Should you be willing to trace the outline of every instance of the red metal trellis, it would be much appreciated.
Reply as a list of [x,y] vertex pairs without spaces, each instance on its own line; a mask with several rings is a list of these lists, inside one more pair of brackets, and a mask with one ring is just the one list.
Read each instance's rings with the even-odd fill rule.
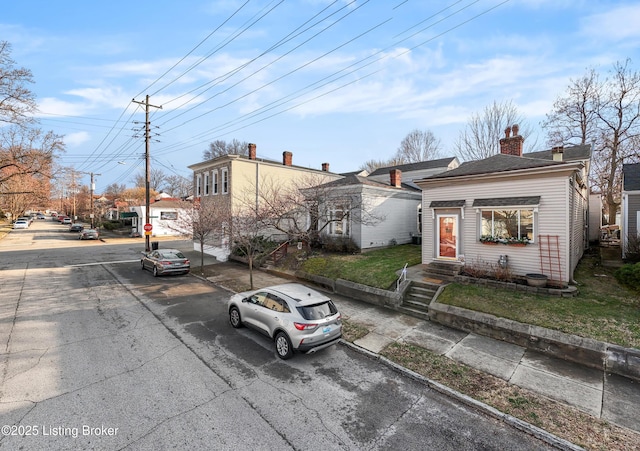
[[561,264],[561,260],[559,240],[559,236],[555,235],[539,235],[540,269],[541,269],[541,273],[547,275],[549,283],[563,285]]

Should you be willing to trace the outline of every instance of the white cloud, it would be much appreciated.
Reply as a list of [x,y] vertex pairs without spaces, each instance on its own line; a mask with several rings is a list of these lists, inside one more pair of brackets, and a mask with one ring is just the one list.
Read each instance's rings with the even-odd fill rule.
[[637,26],[640,22],[640,4],[632,4],[618,7],[605,12],[589,16],[582,20],[581,25],[581,32],[591,39],[595,39],[609,41],[619,41],[627,39],[636,39],[640,38],[640,27]]
[[87,132],[78,132],[76,133],[72,133],[64,135],[64,140],[67,145],[71,147],[77,147],[91,140],[91,135]]

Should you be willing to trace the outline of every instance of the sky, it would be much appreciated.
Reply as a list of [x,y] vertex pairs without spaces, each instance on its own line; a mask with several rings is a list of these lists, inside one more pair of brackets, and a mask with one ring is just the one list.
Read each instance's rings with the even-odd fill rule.
[[258,157],[280,161],[285,150],[293,153],[293,165],[319,169],[325,162],[336,173],[358,170],[366,161],[391,159],[404,137],[414,130],[431,131],[441,142],[442,156],[455,156],[453,144],[470,119],[494,102],[512,102],[534,129],[534,138],[544,150],[545,134],[539,125],[570,83],[592,68],[606,76],[615,63],[630,59],[632,68],[640,68],[640,2],[587,0],[217,0],[59,1],[25,0],[1,2],[0,41],[9,41],[16,66],[31,70],[41,129],[63,135],[66,148],[58,163],[95,176],[97,193],[113,183],[132,185],[135,175],[144,174],[144,103],[149,95],[151,168],[191,178],[188,166],[203,161],[203,153],[214,140],[256,143]]

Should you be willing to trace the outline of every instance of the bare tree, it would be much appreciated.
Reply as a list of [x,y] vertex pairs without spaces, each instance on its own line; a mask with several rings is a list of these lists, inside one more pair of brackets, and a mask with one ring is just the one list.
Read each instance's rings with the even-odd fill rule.
[[203,159],[208,160],[225,155],[248,155],[248,142],[241,142],[235,138],[232,141],[228,142],[221,140],[216,140],[209,144],[209,148],[203,152]]
[[123,193],[125,192],[127,188],[125,184],[112,183],[105,188],[103,195],[111,200],[114,200],[123,197]]
[[172,175],[165,178],[164,190],[173,197],[183,199],[191,195],[193,189],[191,180],[185,177],[178,175]]
[[389,167],[404,164],[404,163],[397,155],[387,160],[380,160],[372,159],[367,161],[361,165],[360,170],[366,170],[369,174],[380,168]]
[[[150,189],[156,191],[162,191],[167,178],[167,175],[160,169],[156,168],[152,168],[149,173],[150,185]],[[137,187],[146,187],[146,173],[140,173],[135,176],[134,181],[134,185]]]
[[511,124],[518,124],[520,129],[520,135],[525,138],[525,146],[530,149],[536,146],[536,140],[530,143],[526,140],[532,136],[533,129],[519,112],[516,106],[510,101],[499,103],[494,101],[492,105],[485,107],[482,113],[477,113],[472,115],[463,131],[461,131],[454,145],[455,152],[464,161],[485,159],[500,152],[499,141],[503,136],[505,128]]
[[402,140],[396,154],[396,158],[404,163],[413,163],[440,158],[441,146],[441,142],[431,131],[427,130],[422,131],[415,128]]
[[201,260],[200,261],[200,273],[204,275],[204,251],[206,243],[210,241],[222,241],[228,228],[230,217],[226,203],[222,202],[178,201],[176,208],[178,212],[176,220],[161,220],[160,223],[165,227],[180,234],[181,236],[191,238],[199,243]]
[[27,69],[15,67],[15,61],[10,57],[11,49],[11,45],[5,41],[0,41],[0,122],[19,125],[24,125],[34,122],[30,115],[36,110],[35,95],[25,86],[30,83],[34,83],[31,71]]
[[271,230],[288,239],[300,240],[314,243],[333,226],[348,221],[352,224],[374,225],[384,220],[384,215],[375,210],[375,203],[363,194],[357,176],[349,176],[344,179],[332,182],[321,175],[308,175],[297,179],[294,184],[284,185],[277,180],[265,178],[261,179],[259,194],[257,201],[261,224],[265,230]]
[[594,152],[592,160],[593,183],[603,194],[605,206],[610,224],[614,221],[620,202],[621,170],[623,162],[631,162],[640,160],[637,149],[640,142],[640,74],[630,68],[630,59],[623,63],[617,62],[612,68],[610,77],[601,83],[594,69],[590,69],[584,77],[571,82],[565,95],[557,100],[552,111],[544,124],[548,134],[548,139],[555,144],[593,144]]
[[541,125],[547,132],[547,142],[550,147],[580,144],[596,144],[600,137],[597,131],[597,115],[595,109],[595,101],[597,94],[601,89],[601,84],[598,79],[598,75],[594,69],[590,69],[583,77],[575,80],[571,79],[565,96],[557,98],[553,106],[553,110],[547,114],[547,118]]
[[41,129],[11,126],[0,129],[0,183],[13,177],[41,175],[48,178],[52,176],[53,159],[56,154],[64,149],[62,138],[52,132],[44,133]]
[[261,242],[265,235],[264,212],[259,209],[249,205],[243,204],[239,204],[234,207],[231,217],[229,232],[229,238],[234,250],[242,255],[247,261],[249,269],[249,281],[250,289],[254,289],[253,274],[256,259],[261,249]]

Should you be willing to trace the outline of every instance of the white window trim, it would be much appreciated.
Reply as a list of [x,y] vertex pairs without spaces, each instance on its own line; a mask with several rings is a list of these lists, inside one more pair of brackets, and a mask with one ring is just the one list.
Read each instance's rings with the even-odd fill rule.
[[[341,237],[351,237],[351,232],[350,215],[345,214],[345,210],[346,211],[343,207],[339,208],[332,206],[329,211],[329,227],[328,233],[330,236]],[[343,217],[341,221],[340,220],[343,232],[341,233],[336,233],[335,229],[338,223],[333,220],[337,211],[343,212]]]
[[212,195],[216,195],[219,194],[219,182],[218,171],[217,169],[212,171]]
[[202,192],[202,175],[200,174],[198,174],[196,178],[196,196],[201,196]]
[[222,168],[221,173],[221,182],[222,186],[221,193],[224,194],[228,194],[229,190],[229,183],[228,168]]
[[207,196],[210,194],[210,173],[208,172],[206,172],[204,176],[204,195]]

